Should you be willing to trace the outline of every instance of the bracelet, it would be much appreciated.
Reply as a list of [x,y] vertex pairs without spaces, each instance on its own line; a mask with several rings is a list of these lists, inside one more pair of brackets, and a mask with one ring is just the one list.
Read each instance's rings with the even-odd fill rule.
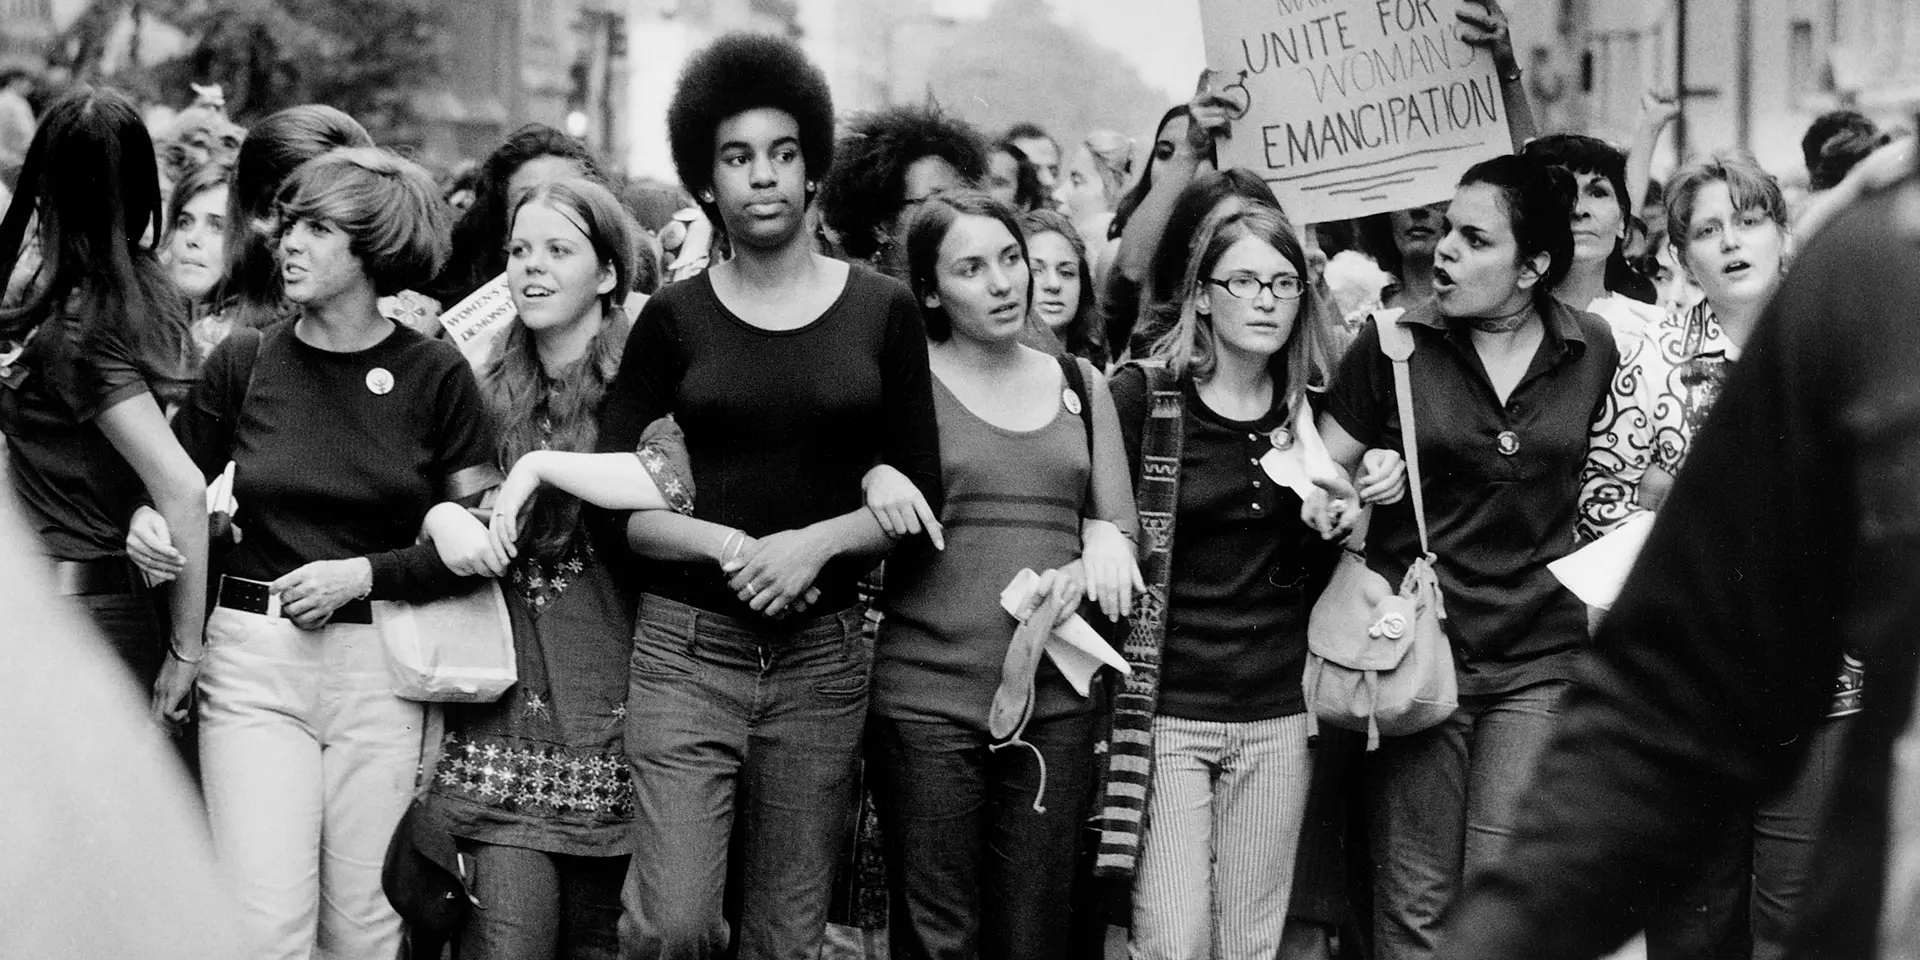
[[742,529],[734,528],[723,542],[719,563],[723,566],[732,559],[731,553],[736,537],[740,538],[743,546],[746,535]]
[[169,643],[168,652],[170,656],[186,664],[196,665],[205,660],[209,649],[203,644],[200,655],[194,658],[187,657],[181,653],[176,645]]

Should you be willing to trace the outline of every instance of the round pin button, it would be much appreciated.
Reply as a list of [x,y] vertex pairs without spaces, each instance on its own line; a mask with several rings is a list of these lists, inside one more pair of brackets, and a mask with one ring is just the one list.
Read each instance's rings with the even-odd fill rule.
[[1082,412],[1082,406],[1078,397],[1071,388],[1063,389],[1062,402],[1068,413],[1077,416]]
[[394,387],[395,381],[391,372],[381,367],[376,367],[369,371],[365,380],[366,385],[370,392],[376,395],[387,395]]
[[1496,438],[1497,448],[1502,455],[1511,456],[1517,454],[1520,445],[1517,435],[1512,431],[1501,431]]
[[1290,449],[1295,443],[1294,433],[1285,426],[1274,428],[1269,434],[1269,441],[1275,450],[1284,452]]

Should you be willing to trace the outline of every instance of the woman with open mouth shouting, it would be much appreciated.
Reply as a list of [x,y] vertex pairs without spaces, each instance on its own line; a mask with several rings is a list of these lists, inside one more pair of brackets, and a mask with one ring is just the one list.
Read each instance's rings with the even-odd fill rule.
[[[1460,889],[1498,857],[1528,768],[1552,731],[1552,717],[1588,642],[1584,607],[1550,574],[1547,564],[1572,550],[1581,471],[1589,456],[1589,428],[1602,412],[1619,355],[1606,321],[1562,305],[1549,293],[1566,274],[1572,255],[1573,186],[1567,174],[1528,157],[1502,156],[1470,167],[1451,200],[1433,264],[1433,300],[1373,317],[1342,361],[1319,424],[1330,454],[1351,472],[1369,446],[1405,450],[1391,363],[1381,352],[1378,324],[1397,323],[1412,336],[1411,380],[1425,504],[1459,682],[1460,708],[1449,720],[1423,732],[1385,739],[1373,756],[1369,803],[1378,950],[1383,960],[1407,960],[1431,955],[1443,912]],[[1411,509],[1405,502],[1374,510],[1365,548],[1370,566],[1395,584],[1421,550]]]

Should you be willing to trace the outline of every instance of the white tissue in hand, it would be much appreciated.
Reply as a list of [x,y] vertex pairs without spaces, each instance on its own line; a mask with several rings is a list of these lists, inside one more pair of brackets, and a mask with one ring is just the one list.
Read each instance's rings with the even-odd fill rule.
[[[1089,695],[1091,679],[1102,665],[1110,666],[1127,676],[1131,671],[1125,660],[1081,617],[1076,614],[1053,631],[1043,648],[1046,654],[1077,692],[1083,696]],[[1017,612],[1033,593],[1039,577],[1032,569],[1022,569],[1000,596],[1002,608],[1009,614],[1017,616]]]

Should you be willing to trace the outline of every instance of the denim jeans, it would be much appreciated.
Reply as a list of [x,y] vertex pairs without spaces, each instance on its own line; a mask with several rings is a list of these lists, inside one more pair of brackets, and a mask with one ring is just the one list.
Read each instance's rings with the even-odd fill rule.
[[[1030,723],[1022,738],[1035,749],[1015,745],[991,752],[988,733],[951,723],[871,718],[869,744],[891,888],[889,932],[894,960],[1045,960],[1067,954],[1077,846],[1091,801],[1098,716],[1086,713]],[[1042,771],[1034,750],[1045,762],[1045,797],[1038,797]]]
[[144,590],[130,593],[81,595],[71,598],[86,610],[108,644],[132,673],[143,697],[151,691],[164,660],[169,631],[160,618],[152,595]]
[[216,607],[207,621],[208,652],[200,676],[200,743],[203,783],[215,852],[234,887],[252,959],[299,960],[310,957],[390,958],[400,949],[401,923],[382,890],[380,874],[385,852],[412,793],[423,733],[423,705],[392,696],[384,647],[375,626],[338,623],[307,632],[283,619]]
[[1651,891],[1645,914],[1649,960],[1782,960],[1797,909],[1802,905],[1812,871],[1816,836],[1837,778],[1850,718],[1830,718],[1812,730],[1800,763],[1779,780],[1762,786],[1763,798],[1748,808],[1707,819],[1701,828],[1710,844],[1699,860],[1697,872]]
[[1383,739],[1379,749],[1368,758],[1369,841],[1373,865],[1375,950],[1376,960],[1426,960],[1435,949],[1442,914],[1476,873],[1495,863],[1511,833],[1516,804],[1550,735],[1557,705],[1569,682],[1552,680],[1503,694],[1461,698],[1461,708],[1444,723],[1420,733]]
[[620,913],[620,893],[628,867],[628,857],[586,857],[555,854],[525,848],[460,840],[459,850],[470,858],[471,888],[476,903],[453,948],[455,960],[613,960],[618,954],[617,924]]
[[1307,715],[1301,714],[1249,722],[1214,722],[1163,716],[1154,718],[1152,784],[1136,888],[1130,953],[1134,960],[1273,960],[1277,955],[1286,918],[1298,839],[1311,781]]
[[[730,932],[722,899],[738,899],[736,956],[744,960],[803,960],[816,952],[825,924],[836,864],[855,817],[854,775],[866,710],[871,651],[858,606],[794,623],[744,622],[648,594],[640,602],[630,677],[626,746],[636,782],[635,850],[622,896],[621,947],[627,958],[707,958],[729,953]],[[728,897],[729,859],[737,864],[737,886]]]

